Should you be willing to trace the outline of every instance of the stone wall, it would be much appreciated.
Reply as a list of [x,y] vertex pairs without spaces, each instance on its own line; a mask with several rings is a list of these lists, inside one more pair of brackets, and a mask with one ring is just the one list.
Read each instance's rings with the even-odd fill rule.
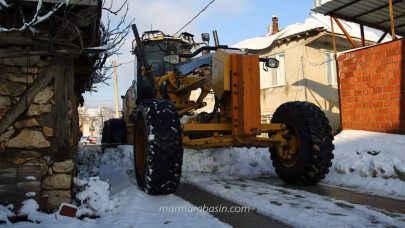
[[[55,74],[49,84],[43,86],[44,89],[35,94],[31,102],[25,95],[29,89],[43,77],[45,70],[54,64],[55,57],[49,56],[26,56],[14,58],[0,58],[0,122],[13,112],[18,103],[23,104],[25,108],[24,112],[0,135],[0,188],[6,190],[0,193],[0,204],[15,203],[18,209],[19,204],[30,197],[40,201],[40,197],[47,198],[47,209],[57,209],[62,202],[70,203],[72,182],[75,166],[75,155],[77,151],[77,137],[78,121],[77,111],[78,101],[74,88],[74,76],[73,69],[73,64],[69,65],[67,61],[60,66],[66,68],[68,73],[59,74],[54,72],[47,72],[47,74]],[[29,45],[21,46],[4,47],[0,45],[0,55],[26,51],[31,51],[34,47]],[[65,101],[58,101],[57,90],[58,77],[63,79],[63,86],[59,85],[59,88],[65,86],[67,91],[59,91]],[[61,141],[67,142],[63,148],[59,145]],[[62,104],[63,108],[58,107],[58,102]]]
[[40,198],[45,198],[46,206],[42,209],[45,211],[57,209],[61,203],[69,203],[71,197],[72,177],[72,173],[74,169],[74,163],[72,159],[67,160],[63,162],[53,162],[50,156],[44,156],[37,152],[28,150],[16,154],[15,158],[7,159],[2,159],[2,165],[0,169],[0,186],[3,191],[0,195],[0,202],[4,204],[14,203],[16,210],[21,206],[21,203],[27,199],[32,198],[40,202]]
[[[54,1],[20,1],[0,10],[0,64],[0,204],[14,203],[16,212],[24,199],[33,198],[39,202],[40,209],[44,211],[57,209],[62,202],[70,203],[71,198],[72,180],[75,173],[79,131],[78,104],[83,102],[81,94],[92,89],[94,84],[99,82],[97,70],[103,66],[101,50],[90,50],[86,48],[100,45],[101,32],[100,25],[102,4],[100,0],[76,1],[55,6]],[[38,12],[48,17],[36,21]]]

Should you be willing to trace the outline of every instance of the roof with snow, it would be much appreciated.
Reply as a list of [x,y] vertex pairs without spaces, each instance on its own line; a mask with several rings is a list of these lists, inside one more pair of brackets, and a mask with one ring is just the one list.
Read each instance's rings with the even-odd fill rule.
[[[236,48],[247,48],[253,50],[257,50],[264,49],[268,47],[275,41],[285,39],[289,37],[312,31],[324,31],[331,32],[330,17],[319,14],[310,14],[311,18],[306,19],[305,23],[297,23],[289,26],[275,34],[268,34],[262,37],[258,37],[245,40],[238,43],[232,46]],[[354,23],[344,21],[340,21],[348,33],[353,37],[361,38],[360,26]],[[377,42],[380,37],[376,34],[369,30],[365,30],[365,39],[372,41]],[[344,34],[335,21],[334,23],[334,30],[336,34]]]
[[[320,2],[319,4],[315,4],[315,8],[312,11],[339,18],[368,26],[368,27],[375,28],[390,33],[391,29],[390,16],[389,3],[388,1],[374,0],[332,0]],[[393,8],[393,14],[395,25],[395,32],[399,35],[405,36],[405,0],[392,0]]]

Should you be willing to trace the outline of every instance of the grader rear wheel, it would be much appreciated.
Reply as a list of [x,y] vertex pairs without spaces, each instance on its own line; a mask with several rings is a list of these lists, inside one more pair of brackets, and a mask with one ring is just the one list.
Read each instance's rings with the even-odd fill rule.
[[332,143],[333,139],[329,122],[320,108],[313,104],[308,102],[288,102],[280,106],[276,111],[272,119],[272,123],[285,123],[290,134],[286,136],[289,142],[287,146],[283,147],[274,147],[270,148],[271,156],[276,172],[282,180],[290,184],[305,185],[314,184],[325,178],[325,176],[329,171],[333,157],[333,152],[334,147]]
[[176,190],[180,180],[183,156],[182,139],[179,119],[175,108],[172,102],[166,100],[156,99],[146,99],[141,102],[137,112],[134,134],[134,158],[135,172],[139,188],[149,194],[154,195],[170,194]]

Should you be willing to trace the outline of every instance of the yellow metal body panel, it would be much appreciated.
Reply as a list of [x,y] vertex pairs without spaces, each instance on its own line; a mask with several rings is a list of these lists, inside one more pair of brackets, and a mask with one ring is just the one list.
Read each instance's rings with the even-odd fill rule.
[[135,107],[135,101],[132,96],[131,87],[127,90],[123,104],[124,106],[123,108],[124,112],[123,114],[124,120],[126,124],[127,134],[127,143],[131,144],[135,143],[133,141],[133,122],[132,124],[129,120],[129,117],[134,109]]
[[183,123],[182,128],[184,132],[197,131],[232,131],[232,125],[230,124],[184,124]]
[[[269,138],[264,138],[253,136],[239,136],[227,135],[219,136],[219,135],[211,137],[191,140],[188,136],[183,137],[183,149],[200,149],[220,147],[232,147],[230,146],[239,147],[244,147],[248,146],[259,147],[269,147],[273,146],[280,147],[287,145],[287,141],[283,138],[282,139],[282,134],[277,134],[276,133],[277,137]],[[278,131],[284,134],[288,133],[288,130]]]
[[213,88],[214,92],[220,100],[222,96],[224,91],[230,91],[230,83],[231,61],[231,54],[221,50],[217,50],[213,56],[212,74]]
[[274,123],[270,124],[261,124],[261,131],[262,133],[267,132],[280,130],[284,130],[287,129],[285,124],[279,123]]
[[[184,132],[193,131],[232,131],[232,124],[230,123],[210,123],[204,124],[192,123],[188,123],[186,124],[182,124],[181,127]],[[285,130],[286,128],[285,124],[277,123],[273,123],[275,124],[261,124],[261,128],[262,132],[267,132],[281,130]]]
[[[162,41],[168,39],[165,37],[161,36],[157,38],[153,38],[145,39],[145,42],[149,40],[152,41]],[[191,44],[190,42],[182,39],[179,39],[180,41],[187,44]],[[174,38],[177,38],[175,35]]]
[[287,140],[283,138],[283,135],[288,134],[289,131],[286,128],[285,124],[262,124],[261,129],[265,132],[273,132],[269,138],[265,137],[259,137],[254,135],[244,136],[234,136],[231,132],[233,128],[232,124],[228,123],[222,124],[223,123],[198,124],[192,123],[190,124],[183,124],[181,127],[183,131],[183,134],[195,133],[200,132],[212,132],[212,137],[196,139],[191,140],[188,136],[183,136],[183,148],[201,149],[208,148],[218,147],[233,146],[240,147],[247,146],[264,147],[268,147],[273,146],[280,147],[287,145]]
[[130,144],[134,144],[134,134],[133,129],[134,131],[134,125],[131,123],[126,126],[127,130],[127,143]]
[[260,84],[259,61],[259,57],[254,55],[248,55],[232,54],[232,76],[231,80],[232,86],[232,90],[231,97],[232,95],[233,116],[232,116],[234,128],[233,129],[233,135],[240,136],[253,135],[257,135],[261,134],[261,123],[260,100]]

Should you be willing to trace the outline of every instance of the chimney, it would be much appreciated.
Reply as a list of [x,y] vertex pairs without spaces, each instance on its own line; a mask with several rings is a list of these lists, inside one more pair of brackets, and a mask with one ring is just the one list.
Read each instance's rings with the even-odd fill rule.
[[273,33],[277,33],[279,31],[278,26],[278,19],[276,15],[273,15],[272,18],[273,24],[272,29]]
[[272,24],[268,24],[267,27],[267,32],[268,34],[272,34],[273,30],[272,28]]

